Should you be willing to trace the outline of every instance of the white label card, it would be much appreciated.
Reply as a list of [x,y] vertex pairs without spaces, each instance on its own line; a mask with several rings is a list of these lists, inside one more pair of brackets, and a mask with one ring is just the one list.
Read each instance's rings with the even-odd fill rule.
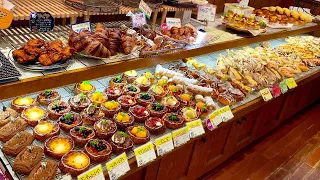
[[77,178],[79,179],[77,180],[104,180],[105,178],[103,172],[102,165],[100,164],[96,166],[79,175]]
[[184,144],[190,140],[189,131],[189,127],[184,127],[182,128],[181,128],[172,132],[172,134],[174,141],[174,146],[177,147],[182,146],[180,145]]
[[157,151],[158,156],[161,156],[173,150],[174,148],[172,139],[172,135],[173,134],[169,133],[165,135],[156,139],[155,138],[155,143]]
[[130,170],[129,164],[127,158],[126,154],[125,152],[106,163],[107,170],[110,178],[110,180],[114,180],[117,179],[122,176],[127,172]]
[[136,13],[131,15],[132,20],[132,24],[134,28],[138,28],[146,24],[146,18],[144,13]]
[[200,120],[194,120],[196,121],[189,122],[186,124],[189,128],[189,132],[190,138],[194,138],[201,135],[205,133],[202,123],[203,122],[199,119]]
[[197,20],[204,21],[215,21],[216,9],[217,7],[214,5],[201,5],[197,7],[199,8],[198,9]]
[[156,156],[152,142],[149,142],[139,147],[134,149],[134,154],[135,154],[138,166],[139,167],[144,165],[148,163],[149,162],[154,161],[152,160],[156,159]]
[[180,28],[181,26],[181,19],[179,18],[166,18],[166,23],[170,30],[172,27],[176,27]]
[[141,0],[139,6],[139,10],[145,14],[148,19],[150,19],[152,13],[152,9],[147,5],[149,4],[147,4],[142,0]]
[[91,24],[89,21],[87,22],[76,24],[72,24],[71,26],[72,30],[78,33],[79,33],[84,30],[87,30],[91,32]]
[[239,6],[243,8],[247,8],[249,3],[249,0],[238,0],[239,2]]

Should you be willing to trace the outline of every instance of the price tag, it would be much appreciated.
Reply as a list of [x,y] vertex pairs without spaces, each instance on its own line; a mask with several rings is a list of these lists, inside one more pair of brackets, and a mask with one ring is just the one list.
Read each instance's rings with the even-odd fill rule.
[[287,88],[286,80],[282,80],[284,81],[280,82],[280,85],[281,93],[284,94],[288,91],[288,86]]
[[216,9],[217,7],[214,5],[202,5],[198,6],[197,20],[202,21],[215,21]]
[[234,117],[234,116],[229,106],[224,106],[226,107],[221,108],[217,111],[220,111],[218,112],[220,116],[222,121],[225,122],[226,122]]
[[142,0],[141,0],[139,6],[139,10],[144,13],[147,18],[150,19],[152,11],[152,9],[147,5],[149,4],[147,4]]
[[270,88],[265,88],[261,90],[260,89],[260,94],[261,94],[264,100],[264,101],[268,101],[272,99],[273,98],[271,93],[269,89]]
[[247,8],[249,3],[249,0],[238,0],[239,4],[239,6],[243,8]]
[[210,119],[207,119],[206,122],[206,127],[211,131],[212,131],[217,127],[213,125]]
[[162,29],[163,30],[170,30],[167,24],[165,23],[164,23],[161,25]]
[[110,161],[106,163],[106,166],[110,179],[113,180],[117,179],[122,176],[127,172],[130,170],[129,164],[127,158],[126,153],[124,152],[115,158]]
[[172,132],[172,134],[175,148],[176,147],[178,147],[190,140],[189,132],[189,128],[188,127],[184,127],[179,129],[178,129]]
[[79,180],[104,180],[105,178],[103,172],[103,170],[101,164],[98,165],[81,174],[76,178]]
[[134,151],[136,158],[138,166],[138,167],[142,166],[155,159],[156,159],[156,156],[152,142],[150,142],[148,143],[143,145],[139,147],[134,149]]
[[216,110],[212,112],[209,116],[210,122],[211,120],[212,125],[217,126],[221,123],[223,122],[219,113],[219,110]]
[[189,122],[185,125],[187,125],[188,128],[189,126],[189,132],[190,138],[194,138],[201,135],[205,133],[202,123],[201,119],[196,120],[191,122]]
[[156,139],[155,142],[156,147],[158,156],[161,156],[169,152],[174,149],[172,138],[172,137],[171,133],[169,133],[165,135]]
[[11,24],[13,19],[13,15],[12,12],[7,9],[3,8],[0,8],[0,29],[5,29],[9,28]]
[[142,13],[136,13],[131,16],[132,18],[132,23],[133,27],[138,28],[146,24],[146,19],[145,14],[141,12]]
[[286,78],[286,83],[289,89],[293,89],[293,88],[297,87],[297,85],[294,79],[295,78],[288,78],[287,80]]
[[180,28],[181,26],[181,19],[179,18],[166,18],[166,23],[170,30],[172,27],[176,27]]
[[272,86],[272,93],[273,97],[277,97],[280,96],[281,92],[280,84],[276,84]]
[[32,32],[47,32],[52,30],[54,26],[54,19],[50,13],[48,12],[32,12],[30,15],[30,28]]
[[87,30],[91,32],[91,23],[88,21],[86,22],[76,24],[72,24],[71,26],[72,30],[78,33],[79,33],[84,30]]

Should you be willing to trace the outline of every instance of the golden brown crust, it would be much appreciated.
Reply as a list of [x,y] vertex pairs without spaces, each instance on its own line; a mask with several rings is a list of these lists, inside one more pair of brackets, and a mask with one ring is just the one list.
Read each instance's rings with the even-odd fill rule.
[[14,109],[8,108],[7,107],[4,111],[0,112],[0,127],[4,126],[5,125],[9,122],[10,122],[11,118],[15,118],[18,117],[18,114]]
[[19,153],[14,162],[12,167],[13,171],[24,174],[29,174],[32,170],[41,160],[44,153],[43,149],[41,147],[37,146],[32,146],[30,147],[24,148],[24,150]]
[[12,138],[3,145],[2,151],[7,155],[14,156],[18,155],[21,151],[33,142],[34,138],[32,134],[28,133],[23,131],[23,132],[18,133]]
[[38,163],[33,169],[29,175],[27,179],[28,180],[38,180],[43,179],[50,180],[54,180],[55,176],[57,172],[58,166],[54,161],[50,160],[45,160],[44,163],[46,163],[46,167],[44,169],[41,164],[42,163]]
[[13,121],[15,122],[10,122],[1,128],[0,129],[0,141],[5,142],[9,140],[18,132],[25,130],[28,125],[22,118],[20,118],[15,120]]

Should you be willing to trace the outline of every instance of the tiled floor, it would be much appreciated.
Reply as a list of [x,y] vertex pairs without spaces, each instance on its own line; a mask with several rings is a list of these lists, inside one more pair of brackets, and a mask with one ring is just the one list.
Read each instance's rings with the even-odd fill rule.
[[201,179],[207,180],[261,180],[265,179],[272,180],[300,180],[304,179],[309,180],[320,180],[320,103],[318,103],[301,112],[264,137],[248,147],[239,152],[230,158],[218,168],[210,172]]

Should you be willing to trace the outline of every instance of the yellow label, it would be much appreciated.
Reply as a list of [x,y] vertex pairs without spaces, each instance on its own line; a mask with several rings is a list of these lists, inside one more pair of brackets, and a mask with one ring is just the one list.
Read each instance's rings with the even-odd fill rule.
[[200,119],[187,123],[187,126],[190,128],[194,128],[200,126],[202,126],[202,121]]
[[135,149],[134,150],[135,155],[136,157],[140,156],[145,153],[149,151],[154,150],[154,147],[152,143],[150,142],[146,144],[139,147]]
[[219,109],[218,112],[219,115],[225,113],[232,110],[230,108],[229,106],[225,106],[225,107]]
[[93,178],[102,174],[103,176],[103,170],[101,164],[98,165],[94,167],[82,174],[78,176],[78,180],[89,180]]
[[185,127],[180,129],[179,129],[172,132],[172,134],[173,138],[176,138],[182,135],[189,133],[189,127]]
[[163,144],[172,140],[172,135],[170,134],[166,134],[168,135],[165,135],[155,140],[156,147],[157,146],[161,146]]
[[13,19],[13,15],[12,12],[4,8],[0,8],[0,29],[5,29],[9,28],[11,24]]
[[297,85],[294,79],[295,78],[288,78],[287,80],[286,78],[286,83],[289,89],[291,89],[297,87]]
[[121,154],[107,163],[106,164],[107,170],[110,171],[119,165],[125,162],[126,160],[127,162],[127,158],[126,153],[123,153]]
[[264,101],[268,101],[272,99],[273,98],[271,93],[269,89],[270,88],[265,88],[261,90],[260,89],[260,94],[261,94],[264,100]]
[[209,115],[209,118],[212,122],[220,113],[220,111],[218,110],[216,110]]

